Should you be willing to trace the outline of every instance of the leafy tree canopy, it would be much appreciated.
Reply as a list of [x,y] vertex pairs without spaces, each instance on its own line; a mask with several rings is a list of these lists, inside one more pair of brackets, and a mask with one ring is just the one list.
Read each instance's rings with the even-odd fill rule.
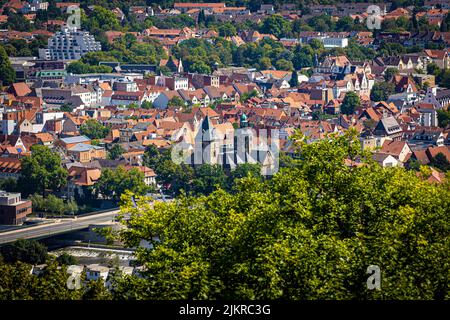
[[128,170],[121,166],[120,166],[115,169],[104,169],[97,183],[93,186],[91,188],[93,192],[104,197],[118,201],[121,195],[128,190],[138,195],[144,195],[149,189],[144,180],[144,173],[135,168]]
[[14,70],[12,67],[7,54],[3,46],[1,44],[0,46],[0,85],[10,85],[15,82],[16,75]]
[[85,135],[91,139],[102,139],[106,137],[109,133],[110,132],[110,128],[101,124],[100,122],[94,119],[90,119],[83,123],[80,127],[80,134]]
[[393,83],[385,82],[380,82],[374,84],[371,91],[370,98],[371,100],[376,102],[381,101],[386,101],[389,96],[395,93],[395,87]]
[[28,240],[20,239],[15,242],[7,245],[1,248],[0,252],[3,257],[4,261],[8,263],[14,263],[20,261],[25,263],[36,264],[40,264],[45,262],[47,258],[47,248],[42,244],[38,242],[33,240]]
[[[130,246],[138,246],[142,238],[151,242],[153,249],[139,248],[136,253],[138,261],[147,268],[142,278],[128,277],[117,286],[116,297],[128,299],[382,299],[449,299],[448,276],[449,219],[448,210],[450,199],[448,182],[440,185],[427,183],[426,179],[402,168],[383,168],[372,161],[370,156],[361,152],[359,139],[352,131],[343,136],[334,136],[309,145],[302,144],[302,135],[293,136],[301,160],[293,160],[288,168],[284,168],[269,180],[262,181],[251,177],[241,179],[237,187],[238,192],[230,194],[220,188],[208,196],[194,197],[181,196],[177,201],[152,205],[144,198],[137,200],[137,207],[131,202],[129,193],[124,196],[123,212],[132,214],[129,220],[121,220],[129,227],[121,232],[121,238]],[[366,283],[368,265],[378,265],[381,270],[381,290],[368,290]],[[361,160],[363,165],[355,167],[346,165],[345,159]]]
[[19,179],[19,185],[21,185],[25,193],[29,194],[39,192],[45,195],[45,190],[47,189],[56,190],[63,186],[67,183],[67,171],[61,166],[61,159],[59,155],[51,150],[47,147],[42,145],[33,145],[31,148],[31,156],[22,158],[21,163],[21,175]]
[[347,92],[343,101],[340,108],[342,113],[349,115],[353,114],[356,109],[360,106],[360,99],[358,95],[356,93],[352,92]]

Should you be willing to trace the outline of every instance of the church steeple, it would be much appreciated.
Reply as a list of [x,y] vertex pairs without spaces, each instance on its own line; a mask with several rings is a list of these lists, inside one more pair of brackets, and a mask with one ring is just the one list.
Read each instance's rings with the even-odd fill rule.
[[318,57],[317,53],[314,55],[314,59],[313,63],[314,67],[318,67],[319,65]]
[[214,141],[215,139],[215,130],[213,125],[208,115],[204,118],[204,119],[201,125],[202,134],[203,138],[202,140],[205,141]]
[[248,121],[247,117],[245,113],[242,113],[241,117],[240,115],[240,128],[243,128],[248,127]]

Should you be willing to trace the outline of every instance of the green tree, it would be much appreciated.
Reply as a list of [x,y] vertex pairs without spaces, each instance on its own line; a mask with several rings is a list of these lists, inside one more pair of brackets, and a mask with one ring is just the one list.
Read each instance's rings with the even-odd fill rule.
[[194,73],[207,74],[211,74],[212,69],[211,68],[207,63],[200,58],[196,57],[189,57],[185,60],[185,66],[188,71]]
[[14,264],[0,264],[0,289],[0,300],[71,300],[80,299],[83,295],[83,290],[72,290],[68,288],[67,283],[68,275],[65,267],[60,268],[56,263],[50,262],[43,272],[38,276],[30,273],[31,267],[29,264],[18,262]]
[[91,139],[102,139],[106,137],[109,133],[110,132],[110,128],[101,124],[100,122],[94,119],[89,119],[80,126],[80,133],[90,138]]
[[166,192],[172,195],[179,195],[183,191],[190,192],[192,188],[192,182],[194,175],[194,171],[191,166],[183,163],[181,164],[175,164],[172,160],[168,159],[163,161],[158,165],[156,169],[157,178],[158,183],[162,184],[162,189]]
[[75,265],[78,263],[77,259],[73,256],[65,252],[64,252],[56,258],[56,263],[57,261],[59,265],[67,265],[67,266],[71,265]]
[[7,24],[10,29],[12,30],[24,32],[28,32],[32,30],[32,27],[30,21],[25,18],[21,15],[11,12],[10,12],[8,16]]
[[67,171],[62,167],[60,155],[52,151],[48,147],[41,145],[33,145],[31,148],[31,156],[22,158],[21,163],[21,175],[18,183],[22,186],[25,193],[29,194],[37,192],[41,192],[45,196],[46,189],[56,190],[67,184]]
[[277,70],[281,70],[290,71],[294,69],[293,64],[292,62],[285,59],[279,59],[281,60],[277,60],[275,64]]
[[168,106],[171,107],[184,107],[185,105],[185,103],[183,99],[177,96],[173,96],[168,103]]
[[[81,60],[82,63],[88,64],[92,66],[98,66],[100,62],[117,62],[118,60],[111,52],[103,51],[97,51],[95,52],[89,52],[84,55]],[[127,37],[133,35],[127,34],[123,37],[125,43],[126,41],[128,46],[131,46],[132,42],[133,41],[129,39],[127,43]]]
[[112,148],[109,150],[108,154],[108,158],[114,160],[119,159],[121,155],[125,152],[125,149],[119,144],[114,144]]
[[237,33],[235,26],[232,23],[228,22],[220,25],[219,24],[218,31],[219,35],[222,37],[226,37],[235,36]]
[[12,67],[7,54],[3,46],[1,44],[0,46],[0,85],[10,85],[15,82],[16,75],[14,70]]
[[190,192],[191,188],[191,184],[194,174],[194,170],[188,165],[184,163],[178,164],[174,163],[171,157],[172,149],[164,149],[161,151],[157,149],[155,145],[149,145],[145,151],[143,160],[145,165],[153,169],[157,175],[156,180],[161,185],[164,192],[173,195],[179,195],[182,191]]
[[308,45],[304,46],[297,46],[294,50],[294,55],[292,61],[295,69],[298,70],[308,67],[312,67],[313,65],[314,54],[315,54],[313,49]]
[[349,115],[353,114],[355,110],[359,107],[360,107],[360,99],[358,95],[356,93],[352,92],[347,92],[343,101],[340,107],[342,113]]
[[32,194],[29,198],[32,202],[34,210],[42,212],[48,212],[61,215],[64,214],[74,214],[78,211],[78,207],[75,201],[69,200],[66,202],[62,199],[51,194],[45,198],[39,194]]
[[46,208],[51,212],[61,215],[65,212],[65,207],[64,200],[55,196],[56,195],[50,194],[49,194],[45,200]]
[[260,30],[262,33],[275,35],[278,38],[286,37],[292,31],[292,27],[290,22],[282,17],[281,15],[271,15],[265,19],[262,23]]
[[32,240],[19,239],[13,243],[5,246],[1,248],[1,253],[3,257],[5,262],[10,263],[22,262],[32,264],[41,264],[46,262],[47,256],[47,248],[42,244],[36,241]]
[[[189,14],[177,14],[179,15],[171,16],[167,17],[163,19],[160,19],[156,17],[151,17],[150,20],[152,21],[153,25],[161,29],[165,29],[189,27],[194,27],[196,24],[196,20],[188,15]],[[205,21],[206,26],[208,24],[207,17]]]
[[442,21],[440,29],[441,32],[446,32],[450,31],[450,13],[446,13],[448,14],[446,15],[444,20]]
[[271,68],[272,64],[271,61],[269,57],[262,57],[259,61],[259,69],[263,70],[267,70],[267,69]]
[[228,178],[229,182],[228,183],[228,188],[229,190],[233,190],[234,186],[237,184],[239,179],[250,177],[261,179],[263,178],[261,174],[261,165],[258,163],[253,164],[249,163],[245,163],[237,165],[235,169],[231,171]]
[[389,96],[395,93],[395,87],[393,83],[385,82],[379,82],[374,84],[371,91],[370,98],[371,100],[376,102],[381,101],[386,101]]
[[434,158],[433,157],[430,164],[435,167],[445,172],[450,170],[450,163],[447,158],[443,153],[439,152]]
[[83,300],[109,300],[113,299],[111,294],[105,286],[105,284],[103,280],[99,279],[95,281],[92,280],[87,283],[84,294],[83,295]]
[[87,18],[87,16],[82,14],[82,25],[86,27],[90,31],[95,33],[96,30],[101,30],[105,31],[112,30],[120,30],[120,23],[119,21],[113,12],[101,6],[94,6],[94,8]]
[[21,190],[20,186],[18,184],[17,179],[9,177],[10,178],[1,179],[0,182],[0,190],[3,190],[9,192],[20,192]]
[[162,162],[163,156],[167,160],[169,160],[169,156],[168,154],[164,155],[161,154],[158,149],[155,145],[149,145],[146,149],[144,153],[143,160],[144,165],[155,170],[156,170],[158,164]]
[[434,63],[431,63],[427,64],[427,73],[433,75],[437,76],[440,72],[440,68]]
[[198,15],[197,22],[199,25],[204,24],[205,24],[206,20],[206,18],[204,10],[203,9],[201,10],[200,11]]
[[[447,213],[450,202],[448,184],[431,184],[411,171],[400,168],[383,168],[371,160],[371,156],[361,151],[360,142],[352,130],[343,136],[333,135],[326,139],[310,144],[302,143],[301,135],[294,135],[295,146],[300,158],[268,180],[261,181],[252,177],[241,179],[237,187],[239,192],[231,194],[219,189],[205,197],[181,197],[176,201],[150,207],[146,198],[137,199],[136,206],[128,199],[121,210],[127,214],[127,219],[120,219],[127,227],[120,234],[128,246],[137,246],[142,239],[149,239],[154,249],[138,248],[135,253],[139,263],[147,267],[141,279],[129,277],[116,289],[116,298],[165,299],[441,299],[449,298],[448,277],[450,267],[446,264],[449,244],[448,231],[450,221]],[[379,265],[382,271],[381,290],[369,290],[366,285],[368,265]],[[346,166],[346,159],[360,159],[364,165],[354,167]]]
[[250,92],[245,92],[241,95],[240,100],[242,102],[246,102],[250,99],[258,96],[258,91],[254,89]]
[[74,108],[73,107],[71,104],[68,104],[67,103],[63,104],[60,108],[60,111],[65,112],[72,112]]
[[411,158],[407,161],[406,166],[409,170],[419,171],[421,166],[419,161],[415,159]]
[[322,51],[324,49],[324,45],[323,42],[317,39],[312,39],[309,43],[309,44],[314,51]]
[[96,185],[92,187],[95,194],[100,194],[104,197],[118,201],[123,193],[127,190],[139,195],[145,194],[148,190],[148,188],[144,180],[144,174],[136,168],[127,170],[122,166],[120,166],[115,169],[104,169]]
[[439,127],[444,128],[446,128],[450,123],[450,110],[446,110],[440,109],[441,110],[437,110],[437,114]]
[[393,77],[399,73],[399,69],[390,67],[385,70],[385,76],[384,74],[385,81],[389,82],[392,81]]
[[330,18],[332,17],[326,14],[322,14],[322,15],[312,17],[312,18],[308,20],[308,25],[312,27],[315,31],[325,32],[332,31],[335,29],[335,22]]
[[450,70],[448,69],[444,69],[446,70],[442,70],[438,76],[439,85],[443,87],[448,88],[450,89]]
[[297,87],[299,83],[298,78],[298,74],[296,70],[295,69],[292,73],[291,78],[289,82],[289,83],[292,88]]
[[99,73],[110,73],[112,70],[112,68],[106,65],[92,66],[81,61],[77,61],[70,63],[67,67],[67,72],[69,73],[78,74]]
[[346,32],[355,31],[355,25],[354,20],[350,17],[343,17],[339,19],[336,24],[336,31],[342,32]]
[[225,189],[226,187],[226,182],[227,178],[221,166],[219,165],[202,164],[195,169],[195,176],[192,182],[193,191],[198,194],[209,194],[218,188]]
[[141,104],[141,108],[146,109],[153,109],[154,107],[152,102],[150,101],[145,101]]

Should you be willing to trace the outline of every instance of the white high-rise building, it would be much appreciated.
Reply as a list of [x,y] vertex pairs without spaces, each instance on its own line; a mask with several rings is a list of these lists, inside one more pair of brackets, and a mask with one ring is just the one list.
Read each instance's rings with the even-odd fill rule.
[[71,28],[64,27],[63,29],[48,39],[48,49],[39,49],[39,55],[41,59],[48,60],[77,60],[79,59],[88,52],[101,51],[101,46],[100,42],[96,41],[93,35],[86,31],[81,31]]

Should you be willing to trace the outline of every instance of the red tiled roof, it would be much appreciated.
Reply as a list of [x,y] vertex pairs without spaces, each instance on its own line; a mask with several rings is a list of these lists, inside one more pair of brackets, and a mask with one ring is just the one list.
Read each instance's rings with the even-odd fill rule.
[[209,8],[223,8],[225,7],[225,3],[174,3],[173,7],[175,8],[179,7],[180,8],[197,8],[195,7],[202,8],[206,7]]
[[0,157],[0,172],[5,173],[19,173],[21,170],[21,160],[17,158],[14,158]]

